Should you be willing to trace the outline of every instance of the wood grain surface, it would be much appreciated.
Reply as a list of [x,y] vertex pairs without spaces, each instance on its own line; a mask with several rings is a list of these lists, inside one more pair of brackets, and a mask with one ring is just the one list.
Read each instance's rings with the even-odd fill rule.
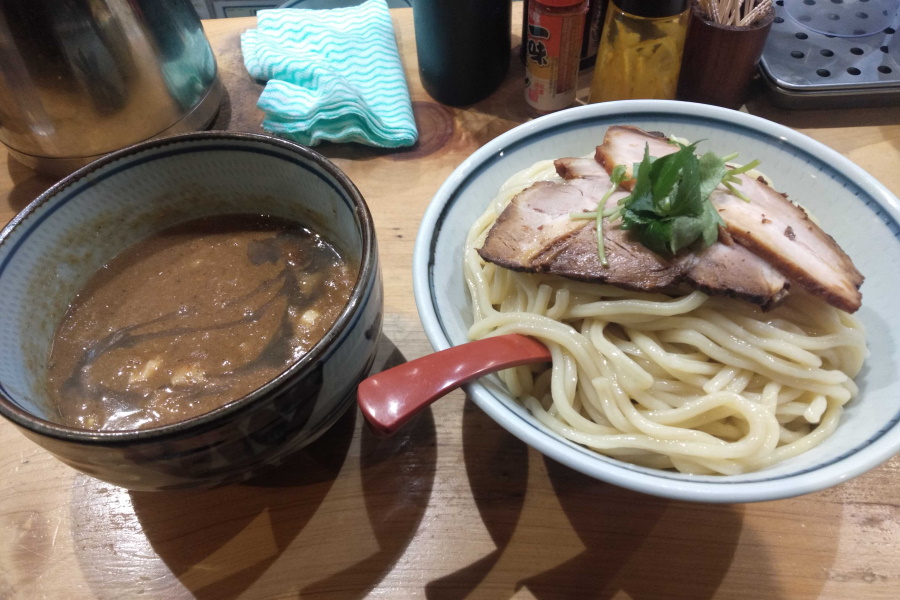
[[[779,599],[896,600],[900,593],[900,457],[836,488],[794,499],[745,505],[706,505],[659,499],[620,489],[583,476],[540,455],[505,432],[458,391],[438,403],[395,439],[379,440],[366,431],[356,410],[348,413],[330,433],[282,467],[247,484],[206,491],[138,494],[108,485],[67,468],[3,421],[0,433],[0,599],[365,598],[560,598],[634,600]],[[484,102],[459,110],[432,102],[418,83],[411,8],[391,11],[422,137],[416,148],[388,152],[354,145],[323,145],[318,148],[349,174],[370,204],[376,222],[385,279],[385,336],[379,358],[381,365],[421,356],[431,350],[420,325],[412,293],[411,267],[413,244],[419,221],[433,193],[456,166],[480,145],[529,118],[523,99],[523,69],[512,51],[510,74],[500,90]],[[838,150],[900,195],[900,109],[789,112],[774,108],[757,92],[748,104],[748,111],[797,129]],[[238,36],[256,22],[248,18],[204,22],[229,94],[214,127],[258,132],[261,115],[254,105],[262,86],[248,77],[242,63]],[[39,178],[0,151],[0,222],[5,222],[54,182]],[[519,14],[513,23],[514,45],[519,45]]]

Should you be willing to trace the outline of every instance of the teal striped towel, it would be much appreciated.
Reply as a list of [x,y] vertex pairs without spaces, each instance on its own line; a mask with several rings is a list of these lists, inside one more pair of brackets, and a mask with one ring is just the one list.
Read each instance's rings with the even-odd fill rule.
[[317,10],[288,8],[259,11],[257,28],[245,31],[240,38],[245,65],[251,76],[267,82],[257,105],[266,115],[262,125],[265,130],[309,146],[325,141],[340,142],[357,142],[374,146],[392,148],[408,146],[416,143],[417,133],[408,88],[400,60],[388,7],[385,0],[368,0],[362,4],[343,8]]

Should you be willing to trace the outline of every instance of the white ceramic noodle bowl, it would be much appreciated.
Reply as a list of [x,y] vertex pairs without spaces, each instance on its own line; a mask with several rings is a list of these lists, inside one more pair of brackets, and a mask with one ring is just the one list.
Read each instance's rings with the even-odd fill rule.
[[900,289],[897,267],[900,262],[900,201],[866,172],[836,152],[791,129],[751,115],[705,105],[650,100],[603,103],[569,109],[528,122],[494,139],[465,160],[441,186],[424,215],[416,240],[413,265],[416,302],[426,334],[436,351],[464,343],[472,320],[471,302],[463,279],[462,252],[467,231],[510,175],[540,160],[591,154],[610,124],[628,124],[701,142],[700,151],[740,152],[739,161],[762,160],[761,170],[772,179],[775,187],[807,207],[853,259],[867,279],[862,287],[863,305],[858,313],[868,332],[869,357],[857,380],[860,395],[846,406],[841,425],[832,437],[804,454],[764,470],[736,476],[695,476],[634,466],[601,455],[550,432],[510,395],[496,376],[483,377],[466,388],[473,401],[504,428],[549,457],[600,480],[658,496],[706,502],[748,502],[790,497],[833,486],[871,469],[900,451],[900,315],[894,308]]

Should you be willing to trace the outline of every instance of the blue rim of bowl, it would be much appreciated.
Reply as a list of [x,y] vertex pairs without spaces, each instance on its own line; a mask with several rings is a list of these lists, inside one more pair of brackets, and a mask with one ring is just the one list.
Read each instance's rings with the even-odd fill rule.
[[[83,190],[78,186],[89,176],[106,169],[96,181],[101,181],[133,166],[176,154],[203,151],[246,151],[264,154],[290,162],[311,172],[311,163],[326,172],[335,182],[327,182],[358,217],[361,235],[360,270],[348,302],[330,330],[312,349],[272,380],[241,398],[205,413],[168,425],[138,430],[92,431],[69,427],[36,417],[12,402],[0,382],[0,414],[24,429],[49,437],[74,442],[111,446],[155,442],[162,439],[202,433],[215,428],[219,419],[248,410],[255,400],[287,384],[294,375],[308,366],[325,359],[336,350],[336,341],[341,339],[343,332],[356,327],[361,316],[361,308],[377,278],[377,250],[374,222],[364,198],[350,178],[325,156],[305,146],[286,140],[262,134],[221,131],[206,131],[181,134],[135,144],[109,154],[75,171],[46,190],[15,216],[0,232],[0,248],[7,242],[12,232],[25,224],[40,207],[63,194],[75,195]],[[167,152],[155,152],[144,161],[133,160],[116,167],[114,163],[173,145]],[[351,396],[345,403],[348,408],[354,400]],[[60,207],[68,201],[67,197],[57,203]],[[239,144],[254,144],[253,148]],[[0,263],[1,274],[5,263]]]
[[[788,147],[808,163],[838,179],[885,223],[896,239],[900,240],[900,221],[884,207],[889,206],[894,214],[900,215],[900,200],[862,169],[832,149],[789,128],[756,116],[713,106],[665,100],[638,100],[609,102],[572,108],[538,118],[502,134],[476,151],[455,170],[438,190],[423,217],[415,242],[413,266],[415,300],[425,332],[435,351],[453,346],[446,325],[435,311],[436,301],[433,274],[436,245],[444,220],[469,183],[508,152],[532,144],[541,138],[569,130],[580,130],[593,123],[607,125],[614,116],[620,124],[636,119],[723,126],[769,143]],[[747,502],[779,499],[820,490],[860,474],[878,465],[900,451],[900,437],[886,444],[883,437],[900,423],[900,413],[896,414],[875,434],[861,444],[826,463],[785,475],[742,481],[726,476],[688,476],[636,466],[600,454],[561,437],[534,421],[529,421],[507,409],[485,385],[477,381],[464,386],[467,392],[480,408],[511,433],[548,456],[585,474],[629,489],[676,499],[709,502]],[[842,462],[877,443],[884,446],[865,460],[822,478],[811,477]],[[790,491],[773,489],[771,482],[789,478],[796,484]]]

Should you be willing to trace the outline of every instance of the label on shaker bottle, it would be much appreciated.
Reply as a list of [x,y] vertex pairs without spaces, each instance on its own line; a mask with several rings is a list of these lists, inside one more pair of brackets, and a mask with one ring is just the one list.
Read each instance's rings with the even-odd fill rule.
[[532,0],[529,7],[526,49],[526,102],[540,112],[560,110],[569,106],[575,101],[586,4],[574,6],[572,11],[550,13],[543,10],[539,2]]

